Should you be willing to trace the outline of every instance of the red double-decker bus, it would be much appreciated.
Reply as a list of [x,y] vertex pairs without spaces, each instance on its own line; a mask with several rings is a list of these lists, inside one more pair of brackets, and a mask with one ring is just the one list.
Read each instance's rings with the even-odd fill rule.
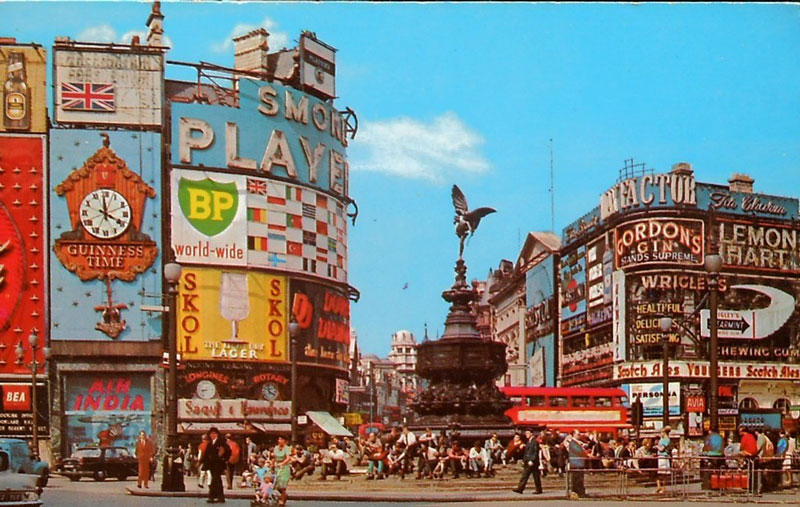
[[569,432],[575,429],[619,436],[621,431],[631,428],[628,419],[629,410],[625,391],[615,388],[584,388],[570,387],[566,388],[544,387],[505,387],[500,390],[514,402],[514,406],[505,412],[516,426],[542,426],[562,432]]

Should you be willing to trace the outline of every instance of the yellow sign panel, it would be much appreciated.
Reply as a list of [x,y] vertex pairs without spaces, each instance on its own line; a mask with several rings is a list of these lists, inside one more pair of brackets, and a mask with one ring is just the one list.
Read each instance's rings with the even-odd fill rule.
[[287,347],[287,281],[285,277],[256,272],[202,268],[184,268],[179,286],[177,322],[178,348],[183,360],[206,360],[288,362]]
[[345,426],[355,426],[359,425],[363,423],[362,417],[360,413],[344,413]]
[[0,45],[0,94],[2,101],[0,108],[0,132],[27,133],[46,133],[46,52],[44,48],[19,45]]

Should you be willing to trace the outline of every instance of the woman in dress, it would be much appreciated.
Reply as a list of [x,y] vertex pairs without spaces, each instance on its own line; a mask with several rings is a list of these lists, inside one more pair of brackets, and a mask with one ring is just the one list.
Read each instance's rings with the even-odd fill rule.
[[656,493],[664,493],[671,473],[671,442],[669,435],[671,428],[670,426],[665,426],[661,431],[661,437],[657,444],[658,464],[658,469],[657,488]]
[[278,436],[278,443],[273,449],[274,458],[276,463],[276,469],[274,487],[279,492],[281,497],[279,505],[284,506],[288,497],[287,488],[290,478],[291,466],[290,468],[291,456],[291,451],[284,436]]

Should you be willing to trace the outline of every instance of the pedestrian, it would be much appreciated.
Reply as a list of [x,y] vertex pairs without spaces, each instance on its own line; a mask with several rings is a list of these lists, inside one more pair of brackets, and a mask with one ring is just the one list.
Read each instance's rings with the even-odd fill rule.
[[231,451],[226,442],[221,438],[219,430],[215,427],[211,427],[208,432],[208,442],[202,458],[202,464],[209,472],[211,477],[207,502],[210,503],[224,503],[225,501],[221,475],[225,472],[227,463],[230,458]]
[[196,457],[196,453],[193,446],[191,442],[187,446],[185,461],[185,476],[189,477],[193,476],[195,467]]
[[226,464],[226,469],[225,473],[227,482],[227,486],[229,490],[233,488],[233,481],[237,466],[240,460],[241,452],[241,448],[233,439],[232,434],[228,433],[225,436],[225,441],[230,450],[230,456]]
[[585,469],[587,468],[588,454],[581,443],[578,430],[575,430],[572,435],[567,435],[562,443],[566,448],[569,457],[568,466],[568,478],[570,486],[570,498],[574,499],[586,497],[584,479]]
[[672,427],[666,426],[661,429],[661,436],[657,444],[658,462],[657,488],[656,493],[665,493],[665,489],[671,476],[671,458],[672,444],[669,435]]
[[203,465],[203,457],[210,440],[207,434],[203,434],[201,439],[201,443],[198,446],[197,460],[196,458],[198,473],[198,487],[203,488],[205,483],[206,484],[210,485],[211,478],[209,470]]
[[533,475],[534,482],[536,490],[534,494],[541,494],[542,490],[540,470],[540,446],[537,436],[530,430],[526,430],[525,435],[527,439],[526,447],[523,456],[523,471],[517,487],[512,490],[516,493],[522,494],[531,475]]
[[288,494],[287,489],[290,478],[291,449],[287,444],[286,437],[282,435],[278,437],[278,444],[273,448],[273,452],[276,464],[275,479],[274,488],[280,493],[281,497],[279,505],[285,506]]
[[137,487],[141,488],[143,483],[145,488],[149,489],[150,471],[150,463],[154,456],[155,450],[154,444],[153,444],[144,431],[140,431],[136,444],[136,456],[138,463],[138,470]]

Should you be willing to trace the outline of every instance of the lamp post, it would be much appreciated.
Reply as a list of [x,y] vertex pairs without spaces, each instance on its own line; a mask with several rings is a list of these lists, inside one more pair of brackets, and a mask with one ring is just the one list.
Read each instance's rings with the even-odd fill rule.
[[182,268],[180,264],[172,262],[164,265],[164,276],[168,284],[168,367],[167,390],[167,432],[165,465],[162,470],[162,491],[184,491],[183,475],[178,466],[174,463],[174,459],[177,455],[176,437],[177,433],[177,391],[176,387],[177,365],[177,298],[178,290],[177,286],[181,276]]
[[[29,336],[28,340],[32,353],[32,357],[31,362],[26,365],[31,371],[31,404],[32,426],[32,441],[33,453],[35,460],[39,461],[38,423],[38,403],[36,386],[37,382],[37,370],[41,364],[37,360],[37,350],[39,349],[38,334],[34,331]],[[24,365],[24,355],[25,351],[21,341],[16,346],[15,351],[17,358],[16,363],[19,365]],[[43,353],[46,361],[49,356],[50,351],[49,347],[43,347]]]
[[718,281],[723,262],[722,256],[715,254],[708,254],[704,260],[704,267],[709,276],[710,302],[710,312],[709,327],[710,331],[709,356],[710,379],[709,386],[710,395],[709,400],[710,422],[710,432],[718,432],[718,328]]
[[293,317],[288,327],[289,327],[290,343],[290,352],[291,370],[290,374],[291,380],[290,392],[291,402],[291,441],[292,445],[297,444],[298,431],[297,416],[297,337],[300,332],[300,326]]
[[673,322],[671,317],[662,317],[659,322],[661,331],[665,333],[662,339],[663,348],[662,355],[663,364],[662,365],[662,408],[662,428],[669,425],[669,341],[669,337],[666,333],[671,330]]

